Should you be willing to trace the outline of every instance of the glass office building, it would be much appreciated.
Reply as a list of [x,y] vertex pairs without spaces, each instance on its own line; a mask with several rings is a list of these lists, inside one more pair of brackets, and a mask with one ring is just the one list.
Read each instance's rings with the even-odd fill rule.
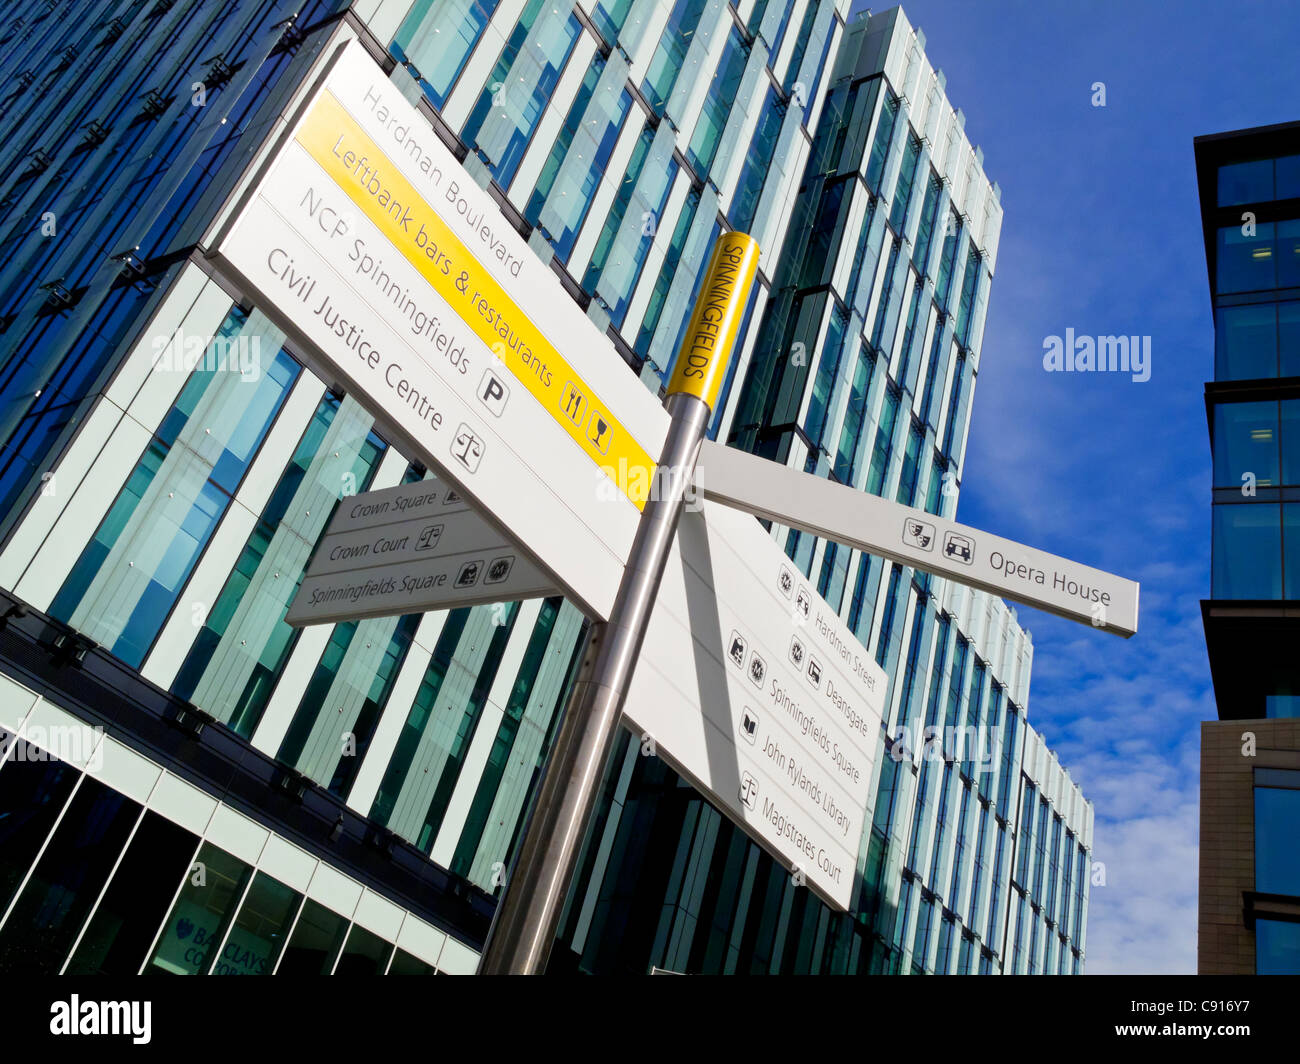
[[[8,128],[0,189],[0,669],[8,686],[0,705],[0,966],[41,971],[472,971],[576,664],[587,622],[559,597],[293,630],[283,614],[339,497],[427,475],[381,431],[360,397],[319,376],[261,306],[243,299],[207,251],[234,194],[336,43],[358,38],[554,274],[557,298],[574,299],[651,392],[667,379],[712,240],[729,227],[753,233],[764,255],[712,431],[717,439],[936,513],[954,513],[1001,219],[999,196],[901,10],[850,21],[845,0],[581,0],[365,0],[355,3],[85,1],[26,5],[0,25],[0,103]],[[989,596],[778,527],[771,532],[891,677],[854,911],[834,914],[630,735],[618,743],[551,964],[559,971],[1079,972],[1083,959],[1093,810],[1026,721],[1032,644],[1008,608]]]
[[1194,146],[1215,334],[1214,379],[1205,385],[1205,403],[1213,458],[1211,595],[1201,605],[1219,720],[1202,724],[1202,757],[1199,969],[1208,973],[1300,973],[1300,744],[1300,669],[1293,654],[1300,626],[1300,296],[1300,122],[1199,137]]

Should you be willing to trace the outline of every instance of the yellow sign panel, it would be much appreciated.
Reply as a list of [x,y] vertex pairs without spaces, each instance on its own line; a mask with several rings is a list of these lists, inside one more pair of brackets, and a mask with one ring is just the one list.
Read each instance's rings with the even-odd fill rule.
[[507,293],[358,124],[331,93],[323,91],[298,130],[295,139],[427,281],[593,461],[608,474],[639,509],[643,509],[653,477],[654,461]]
[[728,232],[719,236],[687,330],[668,389],[668,394],[684,392],[702,399],[711,409],[715,407],[733,345],[740,327],[757,266],[760,252],[757,242],[746,233]]

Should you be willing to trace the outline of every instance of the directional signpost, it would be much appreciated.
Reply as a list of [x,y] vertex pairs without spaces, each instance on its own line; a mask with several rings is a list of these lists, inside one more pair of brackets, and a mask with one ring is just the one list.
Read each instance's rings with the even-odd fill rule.
[[653,740],[657,752],[689,779],[832,906],[850,909],[856,864],[870,791],[887,684],[885,673],[756,521],[739,511],[708,505],[683,517],[623,713],[638,734]]
[[214,242],[214,262],[293,337],[321,374],[363,397],[388,431],[508,534],[590,617],[608,617],[667,430],[668,416],[497,208],[356,41],[336,52],[321,85],[288,121],[284,134]]
[[[703,440],[757,266],[758,248],[746,234],[723,233],[714,249],[663,406],[655,401],[500,211],[356,41],[329,55],[315,90],[286,119],[284,131],[210,243],[213,267],[281,324],[319,374],[360,396],[386,433],[434,472],[434,479],[342,500],[287,616],[297,625],[563,593],[595,622],[484,952],[481,972],[542,972],[619,722],[637,732],[722,810],[833,907],[850,908],[884,710],[886,675],[751,515],[764,517],[1125,636],[1136,632],[1138,587],[1125,580]],[[698,458],[704,469],[702,509],[682,515]]]
[[698,479],[704,497],[786,525],[1071,619],[1129,637],[1137,631],[1139,588],[1138,583],[878,497],[708,441],[701,450]]
[[290,625],[297,626],[428,611],[489,602],[513,601],[559,593],[550,580],[455,492],[434,476],[422,481],[343,498],[316,549],[285,619]]

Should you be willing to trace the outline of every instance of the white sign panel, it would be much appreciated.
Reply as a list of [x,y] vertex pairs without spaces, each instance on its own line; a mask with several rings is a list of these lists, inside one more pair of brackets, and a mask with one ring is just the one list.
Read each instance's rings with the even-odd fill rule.
[[306,102],[227,233],[217,239],[213,257],[297,340],[326,377],[341,380],[378,416],[381,426],[498,523],[591,617],[608,617],[666,430],[668,416],[495,206],[356,42],[342,48],[320,89]]
[[659,753],[790,869],[798,868],[807,884],[838,909],[850,908],[881,726],[887,676],[752,516],[707,503],[702,511],[684,514],[624,710],[626,724],[639,736],[651,736]]
[[489,602],[506,602],[558,593],[547,577],[509,541],[471,508],[464,498],[435,477],[412,483],[343,498],[315,552],[285,619],[298,626],[377,616],[393,616]]
[[870,553],[1129,638],[1137,632],[1139,585],[1135,582],[1085,565],[733,449],[706,440],[700,452],[696,480],[704,497]]

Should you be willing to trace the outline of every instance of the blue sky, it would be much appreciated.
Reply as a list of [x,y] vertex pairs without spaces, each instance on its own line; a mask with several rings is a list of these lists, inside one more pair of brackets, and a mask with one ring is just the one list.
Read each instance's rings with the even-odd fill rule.
[[[946,74],[949,99],[966,112],[968,136],[983,149],[986,173],[1001,185],[1005,216],[985,335],[958,517],[968,523],[1141,581],[1141,632],[1127,642],[1023,607],[1018,613],[1036,643],[1029,716],[1096,806],[1095,859],[1105,864],[1106,886],[1092,888],[1087,948],[1089,972],[1195,972],[1199,721],[1215,717],[1198,602],[1209,592],[1210,460],[1202,387],[1212,375],[1213,332],[1194,171],[1193,138],[1199,134],[1300,119],[1295,60],[1300,51],[1300,10],[1294,3],[1017,0],[914,0],[903,5],[910,22],[924,31],[929,60]],[[1042,369],[1043,339],[1071,328],[1085,335],[1150,335],[1152,376],[1137,384],[1128,375],[1047,373]],[[1106,85],[1106,107],[1092,107],[1092,84]]]

